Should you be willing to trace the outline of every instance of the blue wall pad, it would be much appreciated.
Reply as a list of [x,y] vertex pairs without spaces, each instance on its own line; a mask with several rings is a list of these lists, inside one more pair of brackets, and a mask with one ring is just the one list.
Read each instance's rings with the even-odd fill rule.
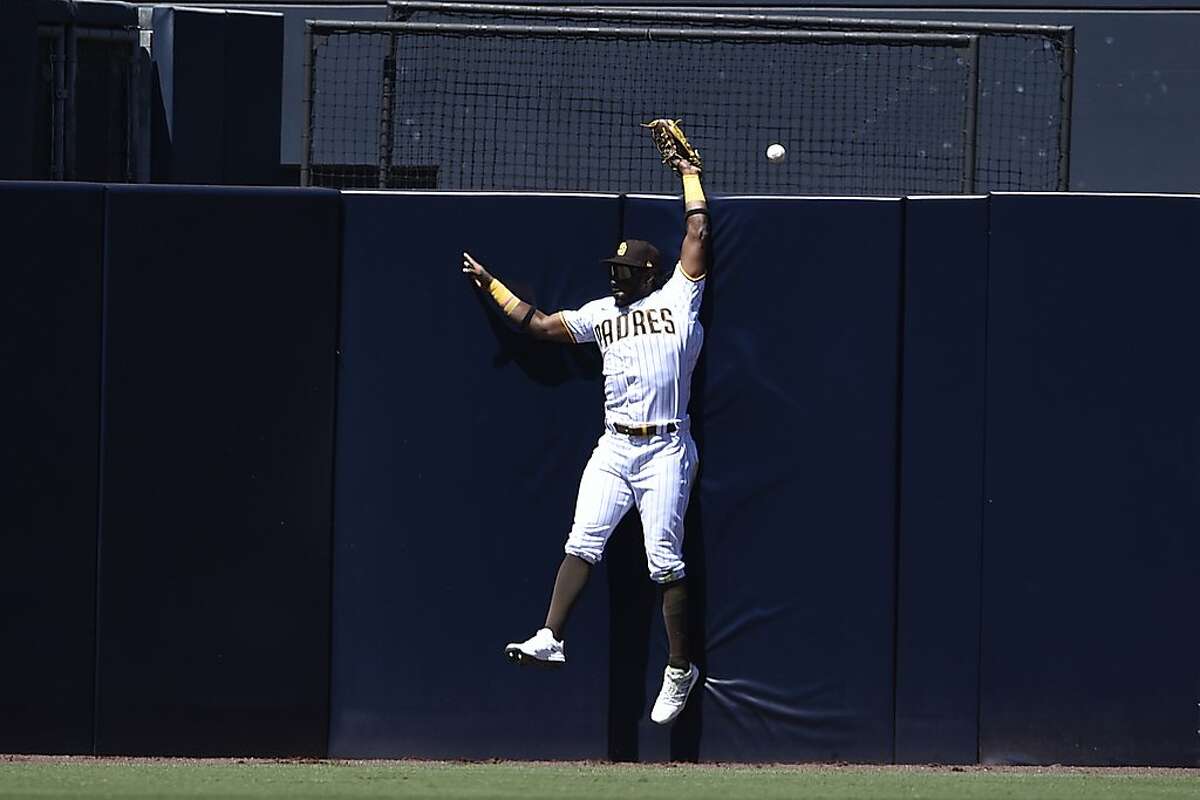
[[191,8],[158,7],[153,12],[154,45],[153,64],[155,77],[152,113],[152,177],[157,182],[214,183],[233,185],[254,185],[274,182],[279,170],[283,29],[283,15]]
[[504,644],[530,636],[543,621],[574,507],[578,477],[602,429],[603,392],[595,347],[537,343],[508,329],[461,272],[462,250],[469,250],[519,295],[548,311],[575,306],[607,292],[607,273],[597,261],[611,253],[618,237],[618,198],[597,196],[490,196],[347,194],[345,198],[342,370],[339,388],[331,753],[336,756],[591,758],[607,756],[607,605],[604,569],[595,572],[570,623],[566,667],[555,672],[520,670],[502,656]]
[[982,516],[988,232],[987,198],[914,198],[905,201],[905,302],[902,393],[900,534],[898,543],[896,737],[897,763],[975,763],[978,754],[979,562]]
[[217,10],[160,7],[153,10],[153,79],[151,171],[155,182],[224,184],[223,152],[225,139],[224,12]]
[[340,199],[336,192],[126,187],[108,191],[105,427],[100,554],[97,751],[104,754],[324,755],[327,741],[333,417],[338,284]]
[[981,664],[980,756],[986,763],[1130,764],[1196,766],[1200,763],[1197,711],[1200,639],[1196,637],[1196,579],[1200,572],[1200,439],[1200,376],[1195,368],[1200,274],[1193,266],[1200,243],[1200,199],[1187,197],[999,196],[991,198],[987,472],[983,559],[983,640]]
[[[691,407],[700,454],[700,474],[689,512],[686,549],[695,613],[702,616],[698,659],[707,681],[662,744],[663,731],[648,731],[640,744],[647,755],[708,760],[791,761],[842,759],[886,763],[892,756],[896,407],[903,207],[896,200],[824,200],[732,198],[712,202],[714,266],[702,316],[707,332]],[[625,207],[624,234],[657,242],[676,254],[684,231],[680,200],[630,197]],[[659,688],[665,654],[651,653],[643,680],[648,704]]]
[[224,65],[225,93],[224,159],[223,168],[226,183],[249,185],[268,185],[276,183],[279,173],[284,30],[282,13],[226,11]]
[[94,186],[0,183],[0,237],[6,249],[0,264],[0,363],[4,363],[4,391],[0,393],[3,424],[0,438],[0,505],[4,518],[0,531],[0,631],[6,654],[0,661],[0,752],[86,754],[92,753],[97,487],[98,477],[101,265],[103,225],[103,188]]

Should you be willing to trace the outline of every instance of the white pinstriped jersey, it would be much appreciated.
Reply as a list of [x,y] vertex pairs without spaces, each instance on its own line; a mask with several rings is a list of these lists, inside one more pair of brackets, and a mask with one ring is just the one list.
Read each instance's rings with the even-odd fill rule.
[[561,321],[576,343],[596,342],[603,355],[606,422],[628,425],[679,423],[686,419],[692,375],[703,343],[703,329],[698,318],[705,278],[691,279],[678,264],[673,275],[661,288],[625,307],[619,307],[611,296],[587,303],[579,309],[559,312]]

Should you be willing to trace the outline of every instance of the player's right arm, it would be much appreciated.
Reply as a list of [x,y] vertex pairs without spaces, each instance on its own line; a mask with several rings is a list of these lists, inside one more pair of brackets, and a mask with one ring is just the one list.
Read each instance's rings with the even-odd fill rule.
[[568,330],[560,313],[547,315],[515,295],[502,283],[496,279],[478,262],[468,253],[464,252],[462,270],[477,286],[489,296],[499,310],[503,314],[520,329],[526,331],[536,339],[566,343],[574,343],[574,339]]

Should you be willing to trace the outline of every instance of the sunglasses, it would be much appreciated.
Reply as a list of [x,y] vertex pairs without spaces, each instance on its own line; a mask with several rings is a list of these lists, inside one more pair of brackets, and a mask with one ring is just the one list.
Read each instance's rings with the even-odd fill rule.
[[629,281],[636,275],[640,275],[644,273],[644,269],[618,264],[609,264],[611,280],[618,281]]

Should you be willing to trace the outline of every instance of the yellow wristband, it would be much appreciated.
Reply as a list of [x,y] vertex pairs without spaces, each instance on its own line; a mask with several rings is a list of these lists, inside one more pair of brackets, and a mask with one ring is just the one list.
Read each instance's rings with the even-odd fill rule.
[[503,283],[493,277],[488,287],[489,292],[497,304],[507,312],[507,304],[516,298],[513,294]]
[[701,184],[700,176],[697,174],[686,174],[682,176],[685,204],[690,206],[695,203],[706,203],[706,199]]

